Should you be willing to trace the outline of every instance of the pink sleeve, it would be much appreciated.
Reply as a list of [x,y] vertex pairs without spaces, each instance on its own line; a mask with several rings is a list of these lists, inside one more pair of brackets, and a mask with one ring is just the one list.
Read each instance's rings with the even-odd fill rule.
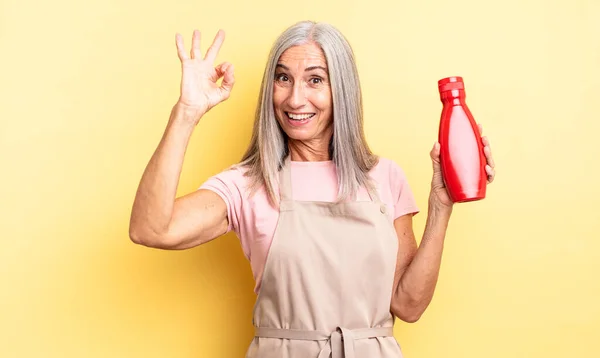
[[213,191],[223,199],[227,206],[228,226],[227,232],[233,231],[239,234],[239,221],[242,199],[242,190],[240,187],[243,183],[244,176],[239,169],[231,168],[209,178],[201,185],[199,189],[205,189]]
[[394,220],[399,217],[408,214],[416,215],[419,211],[413,194],[403,170],[393,161],[390,161],[390,182],[392,197],[394,201]]

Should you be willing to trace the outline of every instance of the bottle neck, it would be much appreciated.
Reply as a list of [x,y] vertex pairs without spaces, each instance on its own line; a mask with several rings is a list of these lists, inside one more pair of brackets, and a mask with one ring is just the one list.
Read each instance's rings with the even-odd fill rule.
[[451,105],[464,105],[466,96],[464,90],[453,90],[449,91],[445,91],[440,94],[440,98],[444,105],[448,104]]

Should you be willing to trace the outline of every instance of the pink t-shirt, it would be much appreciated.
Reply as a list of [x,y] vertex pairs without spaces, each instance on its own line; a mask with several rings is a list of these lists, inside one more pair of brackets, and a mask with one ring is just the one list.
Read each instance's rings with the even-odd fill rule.
[[[227,232],[234,230],[240,240],[244,254],[250,262],[255,282],[255,293],[259,290],[268,251],[273,238],[280,211],[269,204],[268,198],[263,187],[250,197],[249,178],[244,176],[246,168],[232,167],[206,180],[199,188],[214,191],[224,200],[227,206],[229,225]],[[321,201],[332,202],[336,200],[338,187],[336,169],[333,161],[311,162],[301,162],[291,161],[291,178],[293,199],[299,201]],[[415,214],[419,211],[403,170],[394,162],[388,159],[380,158],[379,163],[369,172],[376,184],[381,201],[388,207],[387,211],[390,221],[407,214]],[[371,200],[364,187],[358,194],[358,200]],[[275,188],[277,194],[279,188]]]

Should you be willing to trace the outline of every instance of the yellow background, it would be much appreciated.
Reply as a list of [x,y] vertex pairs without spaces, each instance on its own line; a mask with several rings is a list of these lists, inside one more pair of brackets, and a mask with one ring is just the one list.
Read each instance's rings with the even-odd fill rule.
[[600,2],[595,0],[417,1],[145,1],[87,0],[26,1],[2,0],[0,7],[0,228],[0,357],[114,357],[143,358],[242,357],[252,337],[251,312],[254,300],[252,275],[235,236],[228,235],[203,247],[173,253],[134,245],[128,239],[128,219],[138,181],[159,140],[179,90],[180,70],[174,43],[175,32],[182,32],[189,48],[193,28],[203,31],[205,49],[219,27],[225,29],[228,37],[217,60],[235,63],[237,82],[230,100],[209,112],[198,127],[189,146],[178,194],[194,191],[207,177],[238,161],[249,139],[261,76],[270,45],[281,31],[300,19],[327,21],[341,29],[355,49],[364,91],[367,138],[378,154],[395,159],[405,170],[422,212],[414,221],[419,239],[424,226],[431,167],[428,153],[436,138],[440,109],[436,80],[456,74],[465,77],[468,105],[490,139],[499,172],[484,201],[458,205],[451,220],[438,287],[432,305],[417,324],[398,323],[395,332],[407,358],[597,357],[600,334],[600,193],[598,161],[600,62]]

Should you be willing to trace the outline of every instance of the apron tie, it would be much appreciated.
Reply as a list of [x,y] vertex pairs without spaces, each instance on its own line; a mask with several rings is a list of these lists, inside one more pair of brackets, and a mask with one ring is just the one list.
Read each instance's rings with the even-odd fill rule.
[[381,327],[351,330],[343,327],[338,327],[333,332],[329,333],[322,331],[312,331],[285,329],[263,327],[256,327],[256,337],[285,339],[296,340],[327,341],[325,345],[320,352],[317,358],[327,358],[331,355],[332,358],[355,358],[354,347],[355,340],[382,337],[393,337],[393,327]]

